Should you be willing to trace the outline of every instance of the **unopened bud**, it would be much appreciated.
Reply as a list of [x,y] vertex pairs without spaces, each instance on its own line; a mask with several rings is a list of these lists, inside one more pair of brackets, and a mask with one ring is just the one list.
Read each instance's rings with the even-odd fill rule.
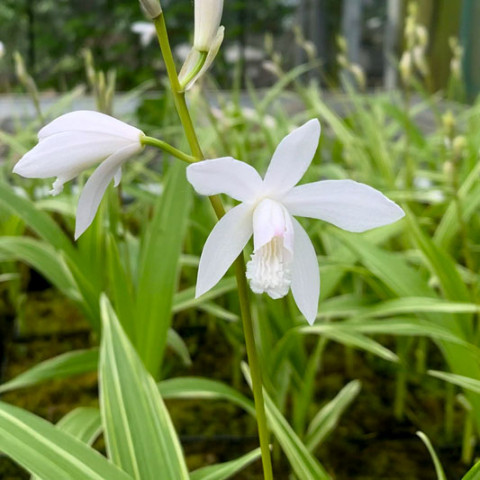
[[455,128],[455,119],[453,113],[449,110],[441,118],[446,137],[450,138],[450,140],[453,136]]
[[424,47],[428,44],[428,31],[425,26],[421,25],[416,25],[416,32],[417,45]]
[[467,141],[465,137],[461,135],[455,137],[452,143],[452,148],[453,154],[455,159],[460,159],[463,155],[463,153],[467,145]]
[[195,0],[195,13],[194,48],[199,51],[207,52],[211,49],[212,45],[216,38],[220,25],[223,9],[223,0]]
[[401,59],[399,63],[399,69],[402,80],[405,84],[409,84],[411,78],[412,72],[412,56],[410,52],[406,51],[402,55]]
[[139,0],[141,6],[143,10],[151,19],[155,19],[157,17],[162,13],[162,9],[159,0]]
[[366,86],[366,80],[364,72],[361,66],[357,64],[353,63],[355,64],[350,64],[349,69],[355,79],[355,80],[360,88],[360,89],[364,90]]
[[27,80],[28,76],[27,72],[26,71],[24,62],[23,58],[19,52],[15,51],[13,55],[15,64],[15,68],[16,74],[19,80],[23,83]]
[[0,58],[2,58],[4,56],[5,52],[5,48],[3,42],[0,41]]

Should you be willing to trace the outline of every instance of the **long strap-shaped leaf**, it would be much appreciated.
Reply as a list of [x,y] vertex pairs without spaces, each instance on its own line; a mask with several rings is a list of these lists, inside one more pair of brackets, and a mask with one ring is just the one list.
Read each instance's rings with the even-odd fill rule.
[[131,480],[131,477],[111,463],[97,452],[71,436],[61,431],[45,420],[19,408],[0,402],[0,450],[6,454],[27,470],[42,480],[64,479],[75,480]]
[[103,333],[100,352],[100,403],[108,454],[113,462],[139,480],[157,480],[161,478],[179,480],[189,478],[180,444],[169,415],[153,379],[146,370],[142,362],[123,331],[107,298],[102,295],[101,306]]

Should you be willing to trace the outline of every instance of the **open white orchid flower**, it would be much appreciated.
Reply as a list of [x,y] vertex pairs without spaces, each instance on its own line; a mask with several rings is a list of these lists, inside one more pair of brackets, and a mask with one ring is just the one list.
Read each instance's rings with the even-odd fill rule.
[[83,171],[101,162],[86,183],[80,196],[77,209],[75,235],[76,240],[86,230],[93,220],[108,184],[114,179],[116,187],[120,181],[122,164],[143,148],[141,141],[144,134],[141,130],[102,113],[91,111],[76,111],[60,116],[41,129],[38,134],[39,143],[22,157],[14,167],[13,172],[28,178],[40,178],[57,177],[50,192],[55,195],[62,191],[64,183],[76,177]]
[[198,193],[209,196],[224,193],[241,202],[225,214],[216,225],[207,240],[201,256],[196,289],[197,297],[211,289],[222,277],[243,249],[253,233],[254,251],[247,265],[247,277],[250,281],[250,287],[256,293],[266,293],[273,298],[280,298],[286,295],[290,289],[299,308],[311,325],[317,316],[320,282],[317,259],[311,240],[294,216],[301,216],[321,219],[348,231],[359,232],[392,223],[405,215],[401,208],[378,191],[366,185],[350,180],[328,180],[295,186],[310,165],[319,141],[320,127],[318,120],[311,120],[285,137],[277,147],[263,180],[252,166],[229,157],[203,161],[190,165],[187,169],[187,178]]

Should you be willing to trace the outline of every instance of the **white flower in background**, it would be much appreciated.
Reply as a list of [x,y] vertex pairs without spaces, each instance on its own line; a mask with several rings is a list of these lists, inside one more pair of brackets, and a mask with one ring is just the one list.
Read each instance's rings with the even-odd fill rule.
[[255,169],[246,163],[227,157],[199,162],[187,167],[187,178],[199,194],[210,195],[224,193],[241,202],[233,208],[217,223],[207,240],[201,256],[196,289],[197,297],[211,289],[222,277],[243,249],[253,233],[254,251],[247,265],[247,275],[252,290],[256,293],[266,293],[273,298],[280,298],[286,295],[290,289],[299,308],[310,324],[314,322],[317,312],[320,287],[320,280],[316,254],[308,235],[294,216],[302,216],[320,219],[352,232],[359,232],[392,223],[404,216],[403,210],[378,191],[366,185],[349,180],[328,180],[295,186],[310,165],[319,141],[320,125],[317,120],[311,120],[285,137],[276,149],[263,180]]
[[27,178],[40,178],[57,177],[50,193],[56,195],[62,191],[64,183],[76,177],[85,170],[99,163],[101,163],[87,181],[80,196],[77,209],[75,235],[75,240],[86,230],[93,220],[108,184],[114,179],[116,187],[121,180],[121,166],[132,156],[143,149],[141,139],[144,135],[143,131],[107,115],[93,111],[76,111],[60,116],[41,129],[38,134],[39,143],[22,157],[14,167],[13,172]]
[[[194,42],[193,46],[184,63],[179,74],[179,83],[187,90],[210,68],[219,50],[224,38],[224,27],[220,25],[223,8],[223,0],[195,0],[195,19]],[[204,55],[203,64],[201,62]]]
[[158,17],[162,12],[162,9],[159,0],[139,0],[141,6],[143,10],[149,18],[154,19]]
[[2,58],[4,56],[5,52],[5,48],[3,42],[0,41],[0,58]]
[[139,35],[140,37],[140,42],[143,47],[148,46],[155,37],[156,33],[155,25],[150,22],[146,22],[140,21],[138,22],[134,22],[131,27],[131,31]]

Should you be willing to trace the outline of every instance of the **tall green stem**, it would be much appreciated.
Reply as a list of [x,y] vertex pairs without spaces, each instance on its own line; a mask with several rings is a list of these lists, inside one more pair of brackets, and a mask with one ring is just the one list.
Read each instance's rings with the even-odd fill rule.
[[[255,343],[252,318],[245,272],[245,262],[242,252],[236,260],[235,265],[236,278],[248,359],[252,380],[252,387],[254,399],[264,475],[265,480],[273,480],[273,476],[269,443],[269,433],[267,425],[262,386],[262,376]],[[201,149],[185,99],[185,94],[180,85],[170,46],[163,12],[159,17],[155,18],[154,22],[160,47],[164,60],[176,108],[193,155],[198,160],[204,159],[203,153]],[[219,220],[226,212],[219,195],[208,197]]]

